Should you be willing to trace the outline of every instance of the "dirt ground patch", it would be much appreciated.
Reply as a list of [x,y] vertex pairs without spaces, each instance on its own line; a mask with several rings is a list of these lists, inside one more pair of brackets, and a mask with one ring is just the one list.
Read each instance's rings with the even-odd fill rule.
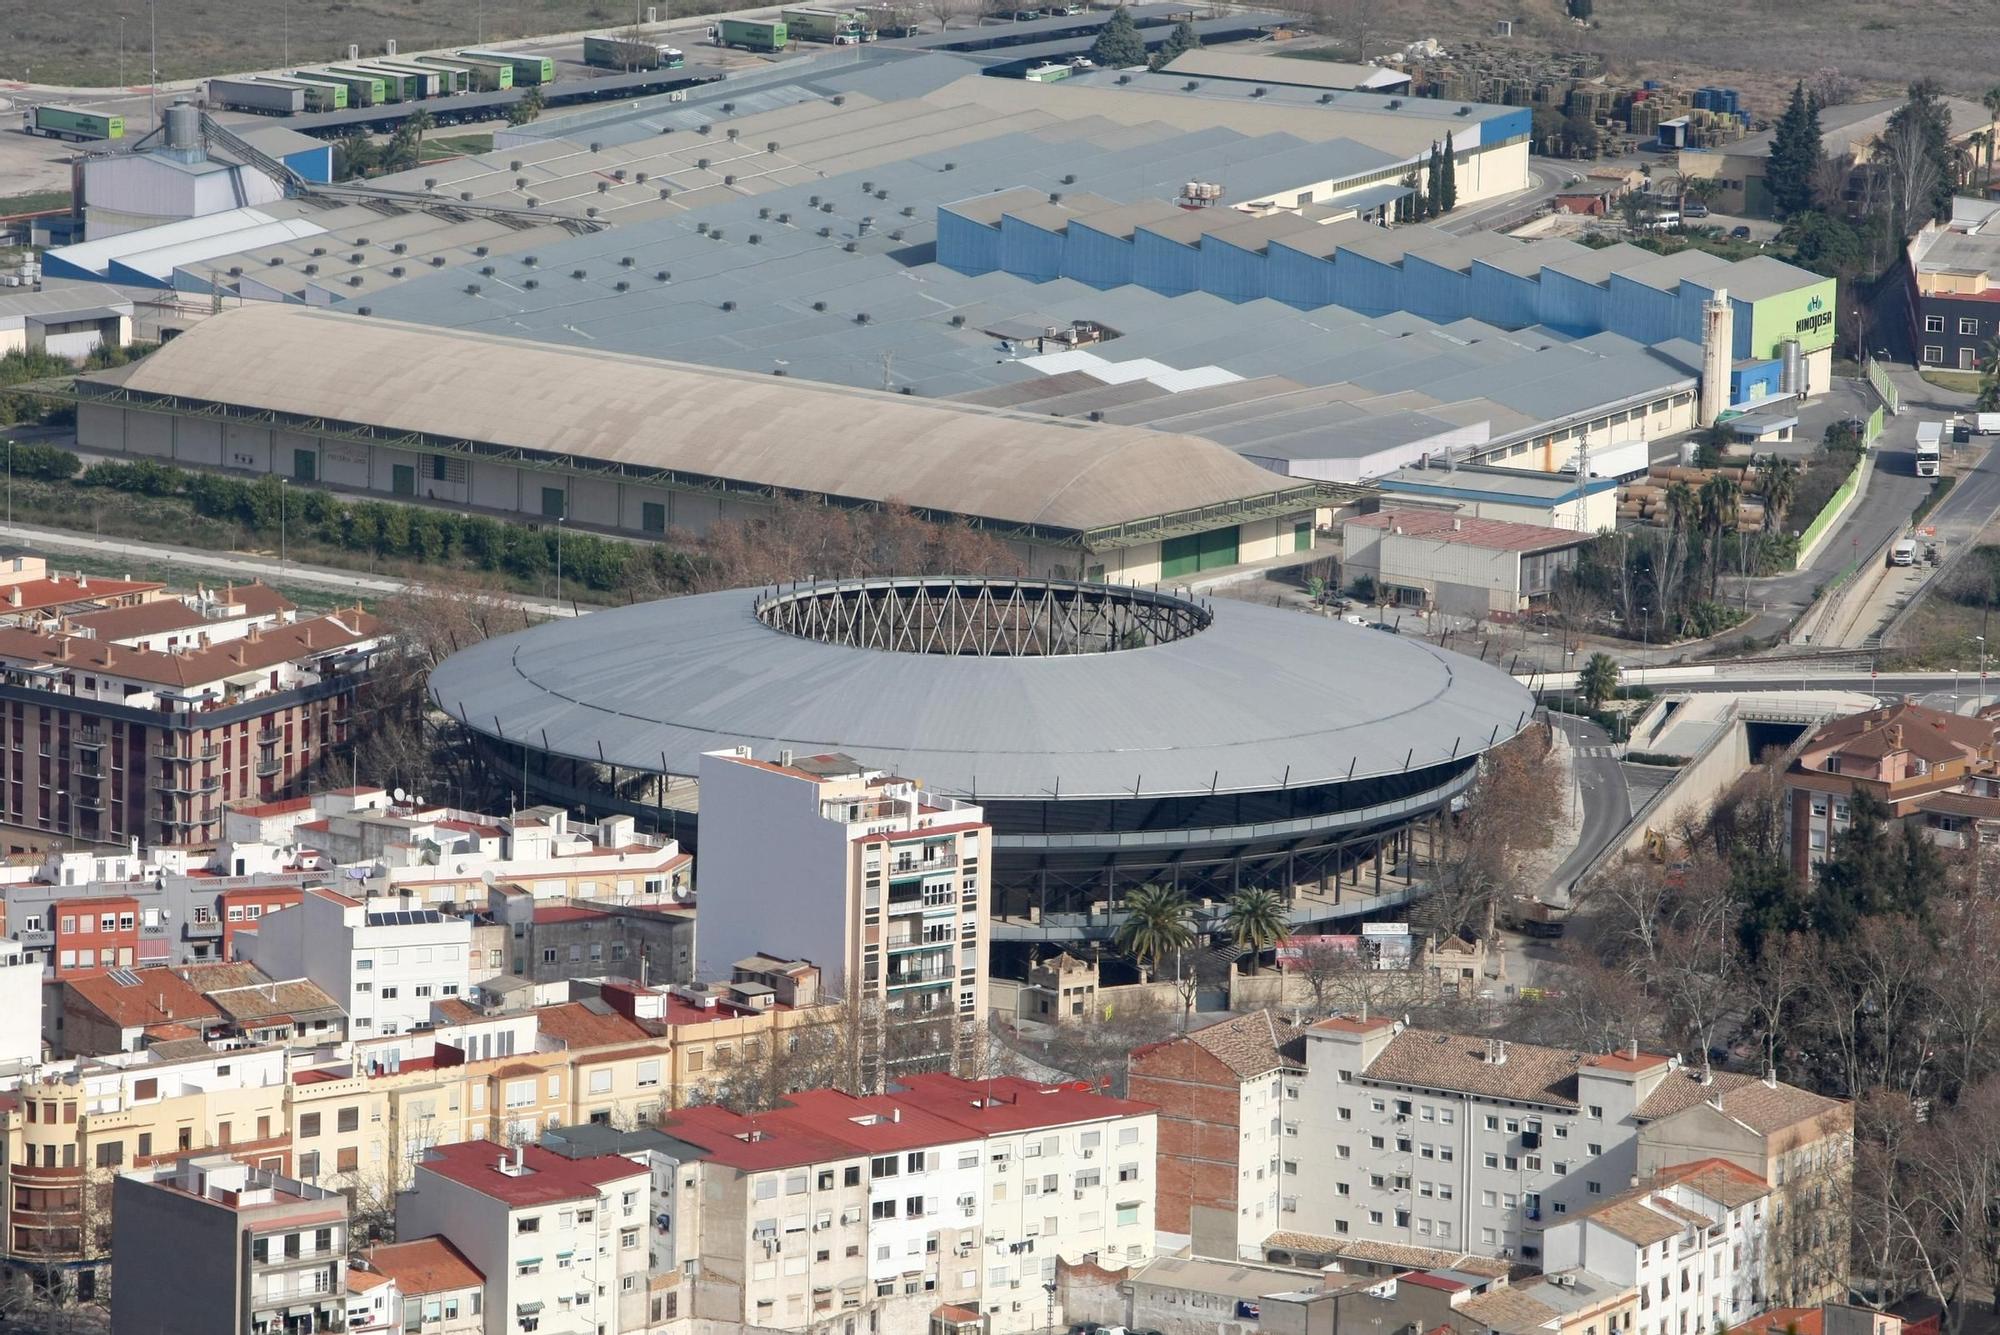
[[[490,41],[632,22],[635,10],[628,0],[330,0],[179,0],[159,7],[159,55],[161,78],[169,80],[277,66],[286,59],[288,8],[290,61],[301,64],[343,58],[350,42],[377,51],[387,38],[412,51],[480,40]],[[36,83],[78,86],[114,86],[119,77],[120,12],[126,13],[124,70],[128,84],[144,83],[149,33],[145,8],[124,0],[65,0],[61,3],[0,0],[0,28],[9,39],[0,45],[0,79],[32,79]],[[697,8],[686,4],[673,6],[675,16]],[[665,19],[668,5],[652,0]]]
[[[1374,45],[1401,44],[1421,37],[1490,39],[1495,19],[1517,19],[1515,43],[1602,52],[1621,76],[1663,78],[1688,85],[1714,84],[1741,88],[1758,117],[1776,117],[1793,81],[1834,66],[1877,96],[1897,91],[1919,74],[1937,78],[1951,91],[1977,100],[2000,69],[2000,25],[1993,24],[1991,0],[1925,0],[1920,4],[1891,5],[1877,0],[1628,0],[1595,0],[1593,26],[1584,29],[1564,18],[1559,0],[1407,0],[1394,6],[1377,6]],[[1342,0],[1334,0],[1327,30],[1339,37],[1347,31]]]

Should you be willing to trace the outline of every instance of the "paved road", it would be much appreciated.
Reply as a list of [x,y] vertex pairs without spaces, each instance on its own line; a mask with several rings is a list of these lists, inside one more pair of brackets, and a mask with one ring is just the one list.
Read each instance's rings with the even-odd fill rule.
[[1458,210],[1433,224],[1441,230],[1455,234],[1464,234],[1488,229],[1546,202],[1576,168],[1574,164],[1543,158],[1530,158],[1528,173],[1533,183],[1528,189],[1474,206]]
[[1559,902],[1567,902],[1571,886],[1589,863],[1624,829],[1631,817],[1630,796],[1623,768],[1615,755],[1608,735],[1593,722],[1564,715],[1554,715],[1555,722],[1575,747],[1575,774],[1582,801],[1583,819],[1578,844],[1568,857],[1551,873],[1541,892]]
[[[335,590],[351,594],[390,595],[408,590],[417,582],[347,570],[127,540],[87,537],[66,530],[0,522],[0,538],[41,552],[81,551],[95,556],[203,570],[241,580],[254,580]],[[503,605],[519,607],[544,617],[573,616],[589,610],[544,599],[496,594],[492,596]]]

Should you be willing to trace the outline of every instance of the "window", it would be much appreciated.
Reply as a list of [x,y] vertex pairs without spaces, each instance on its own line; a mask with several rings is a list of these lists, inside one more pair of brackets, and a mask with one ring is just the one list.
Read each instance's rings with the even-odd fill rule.
[[1600,1120],[1603,1118],[1603,1109],[1601,1105],[1590,1105],[1588,1111],[1589,1118]]
[[379,993],[380,997],[386,1000],[393,1000],[399,998],[399,987],[395,985],[386,985],[380,988]]
[[96,1167],[108,1169],[120,1166],[124,1160],[124,1145],[122,1141],[111,1141],[98,1144],[96,1151]]
[[539,1233],[541,1220],[539,1216],[530,1216],[516,1219],[516,1234],[522,1234]]
[[[300,1178],[310,1179],[316,1178],[320,1171],[320,1154],[316,1151],[309,1151],[298,1154],[297,1165]],[[142,1154],[151,1147],[142,1145]]]
[[659,1086],[661,1075],[661,1064],[658,1058],[639,1062],[637,1070],[637,1084],[639,1088],[652,1088]]
[[351,1173],[358,1171],[358,1148],[349,1147],[337,1150],[336,1172]]
[[1941,364],[1944,358],[1942,345],[1924,344],[1923,349],[1923,361],[1928,364]]
[[1497,1116],[1488,1115],[1484,1117],[1484,1128],[1489,1131],[1497,1131],[1499,1127],[1499,1120]]
[[1979,332],[1979,322],[1976,318],[1960,317],[1958,321],[1958,333],[1962,336],[1977,336]]
[[1944,333],[1944,317],[1935,315],[1925,316],[1925,333]]
[[632,1250],[638,1246],[639,1230],[635,1228],[627,1228],[620,1231],[620,1250]]
[[349,1107],[338,1110],[337,1115],[337,1132],[348,1133],[357,1131],[359,1123],[359,1107]]
[[1592,1195],[1601,1194],[1602,1189],[1601,1183],[1596,1181],[1591,1181],[1587,1183],[1587,1191]]

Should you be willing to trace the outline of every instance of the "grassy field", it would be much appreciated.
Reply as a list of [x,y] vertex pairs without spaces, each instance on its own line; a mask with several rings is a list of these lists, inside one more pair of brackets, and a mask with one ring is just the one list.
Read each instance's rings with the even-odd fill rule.
[[71,204],[71,191],[65,189],[4,196],[0,196],[0,217],[68,209]]
[[[627,0],[300,0],[176,0],[158,7],[160,72],[166,80],[278,66],[287,60],[303,63],[344,57],[348,43],[359,43],[365,51],[379,51],[384,40],[394,38],[406,52],[480,40],[486,41],[628,23],[636,11]],[[56,4],[15,1],[0,5],[8,41],[0,44],[0,78],[21,79],[77,86],[115,86],[119,81],[120,13],[126,14],[124,71],[128,84],[144,83],[147,58],[147,10],[126,0],[67,0]],[[671,11],[677,15],[695,7],[677,3]],[[666,17],[668,3],[650,0]]]
[[1919,374],[1928,383],[1943,389],[1966,394],[1978,394],[1982,386],[1982,377],[1975,372],[1945,371],[1922,369]]
[[428,137],[423,142],[422,162],[427,163],[490,152],[493,146],[493,135],[489,133]]

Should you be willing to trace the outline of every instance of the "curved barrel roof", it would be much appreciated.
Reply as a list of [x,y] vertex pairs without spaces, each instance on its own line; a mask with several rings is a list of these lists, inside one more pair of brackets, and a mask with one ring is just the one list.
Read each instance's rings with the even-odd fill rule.
[[898,501],[919,509],[1081,532],[1271,494],[1285,481],[1206,439],[1137,428],[1069,421],[871,391],[427,327],[272,303],[253,303],[211,317],[140,362],[84,379],[123,385],[126,389],[536,451],[861,501]]
[[1468,757],[1521,730],[1534,708],[1530,693],[1498,669],[1422,641],[1286,610],[1220,599],[1207,629],[1149,647],[1079,655],[969,657],[895,652],[825,643],[770,628],[755,615],[756,590],[736,590],[639,604],[545,625],[468,648],[433,669],[430,692],[442,707],[474,729],[559,755],[678,775],[696,774],[700,753],[744,743],[766,759],[780,749],[839,752],[920,779],[938,791],[987,799],[1106,798],[1258,791],[1391,774]]

